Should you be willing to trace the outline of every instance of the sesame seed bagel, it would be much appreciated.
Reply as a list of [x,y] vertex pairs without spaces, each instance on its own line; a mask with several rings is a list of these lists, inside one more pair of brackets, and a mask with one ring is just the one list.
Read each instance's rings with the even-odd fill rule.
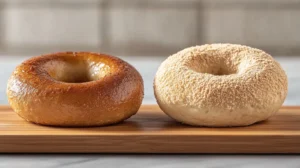
[[269,55],[263,51],[245,46],[232,44],[212,44],[187,48],[167,58],[160,66],[156,74],[154,81],[154,88],[155,96],[160,107],[167,115],[180,122],[191,125],[200,126],[218,127],[241,126],[246,126],[261,121],[265,120],[274,115],[279,109],[285,100],[287,93],[287,77],[284,71],[279,64]]
[[38,124],[56,126],[101,126],[120,122],[135,114],[138,110],[142,102],[143,96],[143,81],[141,76],[136,69],[121,59],[111,56],[102,54],[85,52],[63,52],[59,53],[44,55],[32,58],[24,62],[16,68],[8,82],[7,89],[7,94],[10,105],[17,114],[26,120]]

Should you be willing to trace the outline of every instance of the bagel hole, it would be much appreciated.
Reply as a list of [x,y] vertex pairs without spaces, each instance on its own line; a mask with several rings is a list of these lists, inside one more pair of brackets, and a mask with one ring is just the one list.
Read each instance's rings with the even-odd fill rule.
[[199,73],[204,73],[211,74],[217,76],[229,75],[239,73],[236,71],[238,71],[236,67],[234,66],[229,62],[225,62],[221,60],[216,60],[212,59],[202,60],[200,57],[199,60],[196,59],[189,63],[188,67],[195,71]]
[[238,72],[235,70],[227,69],[218,67],[212,68],[205,68],[201,67],[203,68],[191,68],[195,71],[200,73],[204,73],[211,74],[217,76],[221,76],[235,74]]
[[78,60],[74,59],[76,60],[53,61],[47,64],[46,66],[46,70],[50,76],[52,78],[58,81],[64,82],[67,83],[82,83],[94,81],[98,80],[103,77],[107,74],[109,70],[109,66],[103,63],[97,63],[86,61]]
[[235,74],[236,73],[235,69],[233,72],[231,69],[225,69],[221,68],[216,72],[218,73],[210,73],[213,75],[220,76],[224,75],[228,75]]

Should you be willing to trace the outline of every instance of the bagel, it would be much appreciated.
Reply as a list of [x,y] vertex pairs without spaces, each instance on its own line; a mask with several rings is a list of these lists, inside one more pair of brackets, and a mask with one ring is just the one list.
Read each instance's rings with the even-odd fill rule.
[[187,124],[197,126],[219,127],[246,126],[261,121],[265,120],[274,115],[279,109],[283,103],[287,95],[287,77],[284,71],[279,64],[268,54],[261,50],[241,45],[229,44],[206,44],[208,45],[196,46],[187,48],[167,58],[159,67],[154,80],[154,93],[158,104],[165,113],[177,121]]
[[26,120],[37,124],[55,126],[69,126],[73,127],[88,126],[100,126],[112,124],[120,122],[135,114],[138,110],[142,102],[144,90],[142,77],[135,68],[126,62],[118,58],[111,56],[102,54],[86,52],[62,52],[59,53],[44,55],[32,58],[24,62],[15,69],[8,82],[7,89],[7,94],[9,102],[13,110],[20,116]]

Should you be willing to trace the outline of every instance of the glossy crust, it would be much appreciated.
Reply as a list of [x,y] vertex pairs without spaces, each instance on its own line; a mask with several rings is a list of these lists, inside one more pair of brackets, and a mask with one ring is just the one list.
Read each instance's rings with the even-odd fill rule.
[[261,121],[265,120],[274,115],[282,105],[287,95],[287,77],[284,71],[279,64],[269,55],[261,50],[240,45],[228,44],[212,44],[187,48],[169,57],[162,63],[157,72],[154,82],[154,90],[157,101],[161,109],[168,115],[178,121],[188,124],[198,126],[222,127],[233,126],[246,126]]
[[[102,54],[85,52],[63,52],[59,53],[44,55],[32,58],[24,62],[16,68],[8,82],[7,89],[7,93],[9,102],[14,111],[20,116],[26,120],[38,124],[56,126],[101,126],[120,122],[135,114],[138,110],[142,102],[143,96],[143,81],[141,76],[136,69],[126,62],[118,58],[111,56]],[[93,66],[94,69],[90,70],[93,76],[93,70],[98,70],[97,78],[90,81],[79,83],[69,83],[58,80],[52,77],[59,74],[67,77],[73,74],[63,74],[66,68],[62,68],[59,72],[56,68],[65,66],[62,65],[68,64],[68,68],[72,68],[73,64],[80,64],[83,62],[87,63],[87,67]]]

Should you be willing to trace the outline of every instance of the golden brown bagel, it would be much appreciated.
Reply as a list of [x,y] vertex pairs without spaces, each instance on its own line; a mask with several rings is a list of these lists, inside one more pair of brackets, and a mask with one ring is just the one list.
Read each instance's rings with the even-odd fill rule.
[[118,58],[111,56],[102,54],[85,52],[62,52],[54,54],[44,55],[32,58],[24,62],[16,68],[8,82],[7,89],[7,93],[9,102],[14,111],[20,116],[26,120],[37,124],[57,126],[99,126],[117,123],[126,119],[135,114],[138,110],[142,102],[143,96],[143,81],[141,76],[136,69],[126,62]]
[[217,127],[236,126],[246,126],[267,119],[276,113],[283,103],[287,94],[287,77],[284,71],[279,64],[268,54],[258,49],[251,48],[246,46],[230,44],[212,44],[187,48],[169,57],[162,63],[157,72],[154,83],[155,96],[160,107],[167,115],[181,122],[192,125]]

